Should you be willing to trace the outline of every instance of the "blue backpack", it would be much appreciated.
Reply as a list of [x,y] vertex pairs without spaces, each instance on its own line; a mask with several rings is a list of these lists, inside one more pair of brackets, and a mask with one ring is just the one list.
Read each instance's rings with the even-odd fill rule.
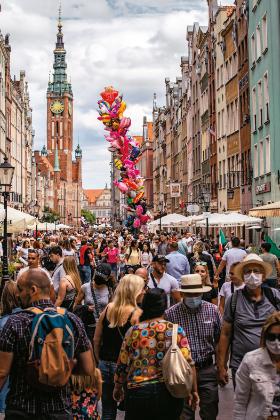
[[32,321],[31,328],[31,339],[29,347],[29,358],[27,366],[27,375],[28,381],[31,385],[42,388],[46,391],[51,391],[55,388],[63,387],[67,384],[72,372],[74,365],[74,352],[75,344],[74,339],[73,326],[69,318],[65,309],[61,308],[47,308],[44,310],[34,307],[26,309],[35,315]]

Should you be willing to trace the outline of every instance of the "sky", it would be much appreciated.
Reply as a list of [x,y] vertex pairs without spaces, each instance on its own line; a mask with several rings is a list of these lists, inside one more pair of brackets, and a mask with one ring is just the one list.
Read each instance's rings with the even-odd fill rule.
[[[83,152],[83,188],[103,188],[109,180],[109,166],[110,154],[107,149],[108,144],[104,138],[104,130],[102,125],[97,119],[97,102],[100,98],[100,93],[105,86],[112,85],[122,93],[127,105],[125,116],[131,117],[132,121],[130,135],[141,135],[143,117],[152,118],[153,93],[157,93],[157,102],[159,106],[164,105],[165,81],[166,76],[173,80],[180,75],[180,58],[187,54],[186,35],[186,27],[196,22],[207,25],[207,0],[62,0],[62,17],[68,76],[71,81],[74,97],[73,115],[74,119],[74,146],[79,142]],[[19,70],[25,70],[29,88],[35,133],[35,149],[41,149],[46,142],[46,92],[49,75],[53,70],[53,52],[57,32],[58,0],[1,0],[2,10],[0,14],[0,28],[3,34],[9,33],[12,50],[11,65],[11,74],[19,78]],[[232,4],[234,0],[219,0],[218,4]]]

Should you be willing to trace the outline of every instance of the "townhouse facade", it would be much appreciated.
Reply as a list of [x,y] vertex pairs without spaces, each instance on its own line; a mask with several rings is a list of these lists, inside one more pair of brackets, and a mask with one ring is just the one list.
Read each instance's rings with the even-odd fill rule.
[[[248,42],[249,55],[250,85],[251,125],[251,140],[253,175],[253,205],[256,206],[278,201],[280,200],[280,169],[279,158],[280,154],[279,131],[280,88],[279,84],[280,58],[278,51],[278,36],[280,28],[280,5],[278,1],[249,0],[249,19]],[[277,219],[270,218],[269,225],[272,231],[276,225]]]
[[34,188],[32,187],[34,180],[32,177],[32,152],[34,136],[34,132],[32,124],[32,111],[28,88],[28,84],[24,70],[20,71],[19,80],[15,77],[11,79],[11,47],[9,35],[2,35],[0,32],[0,162],[3,162],[4,156],[7,156],[9,162],[15,167],[10,196],[10,205],[20,210],[26,211],[30,211],[35,202]]
[[[252,206],[252,176],[250,104],[248,44],[249,17],[247,0],[237,0],[234,5],[221,6],[217,0],[208,0],[208,26],[202,26],[197,22],[186,28],[187,56],[181,58],[181,73],[175,82],[165,79],[166,102],[163,107],[154,106],[153,118],[154,134],[154,211],[158,213],[158,203],[163,201],[166,213],[177,211],[188,215],[188,204],[199,204],[201,212],[208,209],[212,212],[239,211],[246,213]],[[180,183],[181,196],[173,201],[169,189],[165,187],[171,182]],[[171,147],[171,169],[169,163],[170,149]]]

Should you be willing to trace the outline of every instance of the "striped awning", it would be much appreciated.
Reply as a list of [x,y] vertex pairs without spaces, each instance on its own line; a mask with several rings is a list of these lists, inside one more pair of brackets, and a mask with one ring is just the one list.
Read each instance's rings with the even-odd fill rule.
[[280,201],[277,202],[253,208],[249,211],[250,216],[259,217],[280,217]]

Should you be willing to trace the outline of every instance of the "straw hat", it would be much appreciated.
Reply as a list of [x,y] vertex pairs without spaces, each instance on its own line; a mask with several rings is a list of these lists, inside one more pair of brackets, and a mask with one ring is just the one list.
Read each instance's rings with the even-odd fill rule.
[[211,290],[211,286],[203,286],[201,276],[198,274],[188,274],[190,275],[185,275],[181,277],[181,287],[178,292],[187,293],[203,293],[207,292]]
[[243,261],[239,263],[235,266],[233,271],[235,276],[240,279],[243,279],[243,271],[246,266],[252,264],[259,266],[260,266],[264,269],[265,273],[265,278],[266,278],[270,275],[272,271],[272,267],[271,264],[264,262],[260,256],[256,254],[252,253],[250,253],[245,257]]

